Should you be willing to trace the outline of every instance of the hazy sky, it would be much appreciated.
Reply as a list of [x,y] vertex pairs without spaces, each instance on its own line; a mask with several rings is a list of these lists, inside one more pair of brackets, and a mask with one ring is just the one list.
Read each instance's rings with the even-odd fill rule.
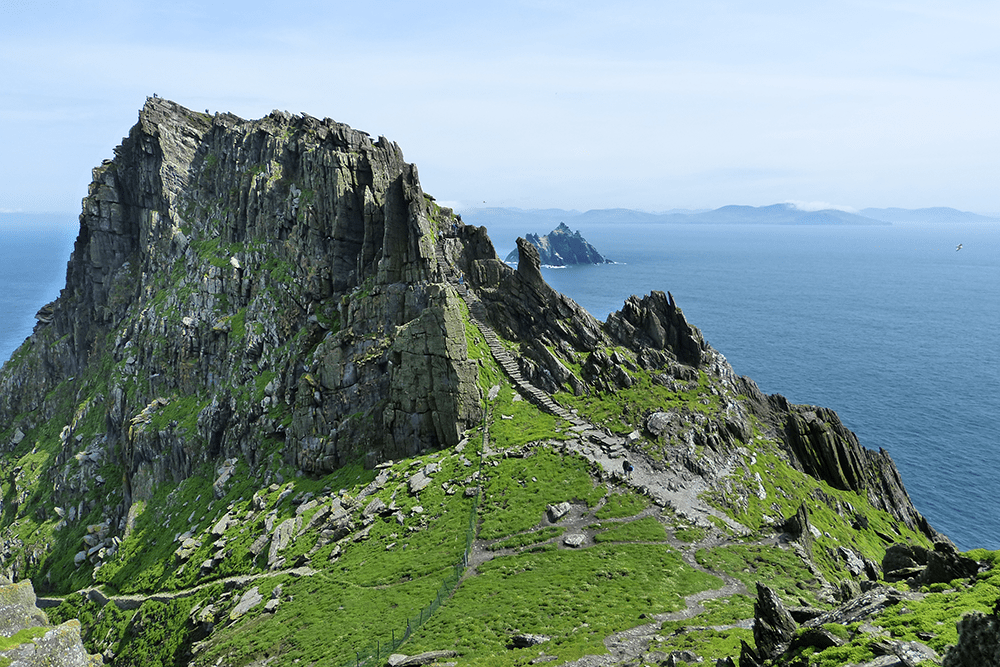
[[402,2],[112,1],[103,2],[0,0],[0,210],[78,212],[91,172],[126,135],[146,97],[155,93],[197,110],[229,111],[250,119],[280,109],[334,119],[398,142],[408,161],[417,163],[424,189],[439,200],[474,205],[580,209],[626,207],[652,211],[797,201],[857,208],[947,206],[978,212],[1000,212],[1000,4],[993,2],[718,2],[543,0],[512,2]]

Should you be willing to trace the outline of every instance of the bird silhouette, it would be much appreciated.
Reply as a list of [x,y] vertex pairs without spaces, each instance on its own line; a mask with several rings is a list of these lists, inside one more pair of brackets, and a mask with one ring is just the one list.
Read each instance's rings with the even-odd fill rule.
[[956,250],[957,251],[961,250],[963,246],[961,243],[957,245]]

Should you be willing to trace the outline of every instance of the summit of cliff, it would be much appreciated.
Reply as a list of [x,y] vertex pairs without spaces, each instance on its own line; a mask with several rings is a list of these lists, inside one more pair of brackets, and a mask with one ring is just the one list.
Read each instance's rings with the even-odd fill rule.
[[95,168],[60,298],[42,308],[34,333],[0,370],[0,441],[3,493],[0,568],[14,579],[30,577],[57,619],[80,617],[87,649],[115,665],[384,663],[384,646],[472,663],[523,664],[528,655],[583,665],[626,662],[687,640],[637,631],[651,620],[676,624],[705,612],[699,601],[731,605],[725,642],[712,649],[718,657],[738,654],[750,618],[748,585],[765,578],[801,603],[829,607],[857,593],[856,579],[878,580],[885,548],[897,541],[927,550],[940,537],[913,506],[888,453],[866,450],[830,409],[790,404],[738,375],[687,319],[669,291],[631,297],[602,323],[544,281],[537,245],[519,238],[516,270],[499,260],[485,228],[472,226],[427,195],[397,145],[330,120],[276,111],[259,120],[202,114],[154,96],[110,160]]

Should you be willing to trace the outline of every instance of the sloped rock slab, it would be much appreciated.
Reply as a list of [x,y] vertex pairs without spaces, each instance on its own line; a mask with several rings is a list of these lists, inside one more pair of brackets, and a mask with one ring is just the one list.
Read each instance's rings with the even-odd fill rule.
[[403,654],[392,654],[388,659],[387,664],[390,667],[412,667],[434,663],[440,660],[458,656],[456,651],[450,650],[439,650],[437,651],[430,651],[412,656],[408,656]]
[[547,505],[547,511],[549,520],[553,523],[557,522],[563,517],[571,511],[571,504],[568,502],[563,502],[553,505]]
[[258,587],[254,586],[243,594],[237,604],[230,613],[230,619],[234,620],[244,615],[254,607],[263,602],[263,598],[259,591]]

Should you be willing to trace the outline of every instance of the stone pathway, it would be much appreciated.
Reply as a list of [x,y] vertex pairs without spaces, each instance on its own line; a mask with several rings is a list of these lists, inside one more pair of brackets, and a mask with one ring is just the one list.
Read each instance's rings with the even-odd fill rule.
[[[315,575],[319,572],[310,567],[304,566],[285,570],[273,571],[249,575],[236,575],[202,583],[190,588],[144,595],[106,595],[97,587],[83,589],[69,595],[82,595],[102,606],[111,602],[123,610],[137,610],[145,601],[166,602],[192,596],[208,587],[221,583],[235,589],[244,587],[253,581],[285,575],[298,577]],[[37,607],[42,608],[56,607],[64,601],[67,596],[60,597],[37,597]]]
[[[627,544],[661,544],[677,549],[684,563],[693,569],[719,578],[724,582],[720,588],[701,591],[685,597],[683,609],[673,612],[651,615],[650,622],[610,635],[603,640],[609,654],[585,656],[569,664],[578,667],[608,667],[637,659],[650,650],[650,643],[657,637],[664,622],[687,620],[706,612],[702,603],[708,600],[724,598],[739,594],[752,595],[743,583],[731,575],[704,567],[697,562],[695,555],[699,549],[717,547],[732,543],[760,545],[772,545],[778,542],[778,537],[754,542],[739,541],[723,536],[717,531],[712,531],[706,538],[694,543],[684,542],[671,535],[663,542],[627,542]],[[591,509],[582,503],[573,505],[570,512],[554,523],[546,516],[530,534],[554,525],[566,529],[561,535],[520,548],[489,549],[496,541],[476,541],[465,576],[475,576],[477,567],[483,563],[496,558],[515,554],[523,549],[550,543],[563,550],[587,548],[597,544],[593,536],[614,524],[622,524],[660,515],[661,507],[650,507],[630,517],[599,519],[595,516],[601,505]],[[748,618],[726,626],[712,626],[712,630],[723,631],[736,628],[753,629],[753,618]],[[579,547],[571,547],[564,544],[564,539],[570,534],[582,534],[585,538]],[[602,524],[600,529],[588,528],[597,523]]]

